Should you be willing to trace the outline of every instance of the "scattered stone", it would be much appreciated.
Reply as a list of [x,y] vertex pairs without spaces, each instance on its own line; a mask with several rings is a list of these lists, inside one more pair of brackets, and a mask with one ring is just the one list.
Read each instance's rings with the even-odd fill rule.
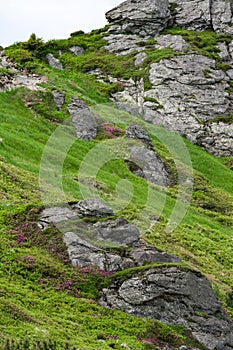
[[80,56],[80,55],[84,54],[85,51],[83,47],[77,46],[73,46],[69,48],[69,51],[76,56]]
[[147,57],[147,54],[144,52],[139,52],[135,57],[135,63],[134,61],[135,67],[139,67],[142,66],[143,63]]
[[65,95],[61,92],[57,90],[54,90],[52,91],[54,102],[59,109],[61,109],[63,107],[65,100]]
[[63,70],[63,67],[60,61],[58,60],[60,59],[55,58],[53,54],[49,53],[46,55],[46,59],[49,65],[54,68],[61,70]]
[[170,47],[173,51],[178,52],[182,52],[186,51],[189,47],[189,46],[186,42],[181,35],[174,35],[168,34],[166,35],[160,35],[155,37],[156,42],[155,47],[157,49],[164,49]]
[[94,139],[97,135],[97,126],[96,121],[94,115],[90,110],[86,103],[82,100],[79,99],[75,97],[74,96],[68,106],[68,108],[69,112],[72,117],[72,120],[76,131],[76,135],[78,139],[80,139],[88,141]]
[[233,345],[233,329],[231,321],[223,311],[219,302],[209,282],[201,273],[176,266],[170,266],[159,266],[143,271],[138,271],[131,277],[122,282],[122,280],[117,280],[108,288],[103,290],[100,304],[108,307],[120,309],[135,316],[156,319],[164,323],[184,325],[187,328],[192,331],[193,336],[203,344],[208,350],[221,349],[230,349]]
[[13,65],[12,64],[8,58],[7,57],[5,53],[6,52],[2,50],[1,52],[0,50],[0,68],[9,68]]

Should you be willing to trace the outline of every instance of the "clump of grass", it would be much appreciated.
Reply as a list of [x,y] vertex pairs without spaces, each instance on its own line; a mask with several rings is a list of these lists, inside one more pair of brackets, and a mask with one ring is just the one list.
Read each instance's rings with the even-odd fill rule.
[[14,73],[11,69],[7,68],[0,68],[0,77],[4,77],[5,76],[10,78],[11,77],[15,74]]
[[223,37],[210,30],[208,30],[201,32],[190,30],[188,30],[176,27],[177,28],[173,28],[165,29],[162,33],[162,34],[166,34],[181,35],[184,39],[190,46],[191,49],[196,51],[199,54],[206,56],[210,58],[219,59],[219,55],[218,54],[220,51],[218,47],[216,46],[218,42],[223,40]]
[[232,124],[233,122],[233,114],[230,114],[226,116],[217,116],[212,119],[211,122],[219,123],[220,122],[227,124]]

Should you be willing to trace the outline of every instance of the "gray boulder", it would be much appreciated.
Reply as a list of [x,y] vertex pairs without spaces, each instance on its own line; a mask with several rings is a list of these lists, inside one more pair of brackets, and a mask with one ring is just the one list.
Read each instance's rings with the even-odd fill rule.
[[58,60],[60,59],[55,58],[53,54],[49,53],[46,55],[46,59],[49,65],[54,68],[61,70],[63,70],[63,67],[60,61]]
[[210,0],[180,0],[172,1],[174,0],[169,0],[170,8],[174,7],[173,14],[173,24],[180,27],[191,30],[198,30],[202,31],[207,29],[211,29],[211,21],[210,4]]
[[135,67],[139,67],[142,66],[142,65],[147,57],[147,54],[144,52],[139,52],[135,57],[135,63],[134,61]]
[[84,54],[85,51],[83,47],[77,46],[73,46],[69,48],[69,51],[76,56],[80,56],[80,55]]
[[54,103],[56,104],[56,105],[60,110],[63,106],[65,101],[65,95],[61,92],[57,90],[54,90],[52,91]]
[[117,55],[121,55],[123,56],[129,54],[134,51],[139,51],[139,52],[144,50],[144,47],[139,47],[137,43],[141,41],[141,39],[138,35],[126,34],[122,34],[114,33],[109,35],[104,38],[109,44],[105,47],[106,50],[111,52]]
[[143,36],[149,35],[152,36],[160,32],[167,27],[170,17],[170,13],[168,7],[168,0],[161,1],[159,0],[127,0],[121,4],[110,11],[106,13],[106,17],[109,22],[114,24],[114,31],[120,33],[133,34],[137,34]]
[[97,134],[97,126],[95,118],[93,114],[85,102],[75,97],[74,96],[68,106],[68,109],[71,116],[76,131],[76,135],[78,139],[86,140],[87,141],[91,140],[95,138]]
[[152,150],[150,150],[144,146],[133,146],[131,149],[131,155],[129,164],[130,168],[137,176],[145,178],[148,181],[154,184],[166,187],[171,184],[168,173],[166,169],[164,164],[157,154]]
[[136,271],[132,277],[122,282],[122,280],[117,280],[108,288],[103,290],[100,304],[108,307],[120,309],[135,316],[157,319],[165,323],[182,325],[191,330],[194,337],[202,343],[208,350],[221,349],[231,349],[233,346],[233,326],[231,321],[223,311],[219,302],[208,280],[198,272],[176,266],[163,265],[143,271]]

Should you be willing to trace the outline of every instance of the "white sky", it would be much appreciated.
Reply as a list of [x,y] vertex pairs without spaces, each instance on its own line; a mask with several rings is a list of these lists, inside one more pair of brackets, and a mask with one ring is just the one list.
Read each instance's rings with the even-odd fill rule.
[[0,45],[4,47],[19,41],[26,41],[32,33],[36,33],[37,37],[42,38],[46,41],[52,39],[57,39],[68,38],[71,33],[78,30],[82,30],[86,32],[102,27],[107,23],[104,14],[115,6],[123,2],[123,0],[0,0]]

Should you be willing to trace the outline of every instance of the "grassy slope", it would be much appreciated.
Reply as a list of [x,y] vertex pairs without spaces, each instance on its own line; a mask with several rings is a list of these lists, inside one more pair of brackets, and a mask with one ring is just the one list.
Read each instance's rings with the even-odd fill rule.
[[[80,349],[121,348],[121,343],[127,343],[130,348],[147,349],[147,344],[136,338],[158,338],[171,341],[182,332],[175,329],[170,329],[155,322],[136,319],[116,311],[108,311],[101,308],[92,300],[98,297],[98,291],[105,279],[99,271],[83,272],[69,266],[59,233],[54,231],[45,232],[38,240],[39,233],[35,223],[37,210],[42,204],[40,196],[38,180],[41,157],[46,143],[61,121],[67,117],[66,105],[71,96],[77,96],[86,100],[91,104],[103,104],[108,102],[108,93],[117,86],[107,87],[86,74],[73,67],[60,72],[50,68],[41,61],[30,59],[19,63],[47,74],[48,82],[45,86],[47,93],[31,93],[24,88],[0,94],[0,136],[2,140],[0,144],[0,188],[1,204],[0,208],[1,236],[1,277],[0,281],[1,319],[0,331],[3,342],[6,337],[24,338],[27,333],[31,341],[35,338],[55,338],[59,348],[63,348],[66,340]],[[185,141],[195,172],[195,183],[192,203],[183,222],[170,234],[165,228],[168,217],[175,203],[176,189],[169,189],[166,199],[166,204],[159,222],[145,232],[144,238],[161,249],[181,256],[190,266],[200,269],[212,282],[228,311],[232,312],[233,307],[229,287],[233,282],[232,278],[233,274],[232,191],[232,172],[220,161],[199,148]],[[99,193],[106,199],[114,200],[117,196],[116,185],[120,179],[128,179],[134,187],[134,195],[128,206],[118,213],[131,220],[138,219],[147,199],[147,185],[145,181],[133,175],[123,160],[115,160],[105,164],[98,174]],[[75,141],[65,160],[63,172],[63,179],[66,196],[69,200],[82,199],[76,177],[84,156],[100,141],[89,142]],[[70,41],[54,42],[47,50],[68,47],[72,44],[80,43],[89,48],[88,59],[94,59],[93,51],[102,37],[95,33],[91,36],[70,39]],[[58,111],[52,101],[50,92],[54,87],[66,92],[66,103],[62,111]],[[103,114],[101,117],[108,121],[117,123],[123,128],[131,122],[144,123],[137,118],[125,114],[123,123],[117,116]],[[155,147],[162,157],[174,168],[171,155],[157,139],[153,138]],[[133,67],[124,67],[116,58],[114,66],[108,65],[107,70],[116,69],[115,74]],[[16,47],[7,50],[16,60]],[[63,58],[63,64],[69,57],[69,65],[72,57],[66,54]],[[34,101],[30,110],[25,104],[30,100]],[[149,215],[154,216],[154,208],[148,207]],[[113,57],[105,55],[103,65]],[[103,344],[97,340],[102,337],[107,342]],[[56,249],[51,249],[54,239]]]

